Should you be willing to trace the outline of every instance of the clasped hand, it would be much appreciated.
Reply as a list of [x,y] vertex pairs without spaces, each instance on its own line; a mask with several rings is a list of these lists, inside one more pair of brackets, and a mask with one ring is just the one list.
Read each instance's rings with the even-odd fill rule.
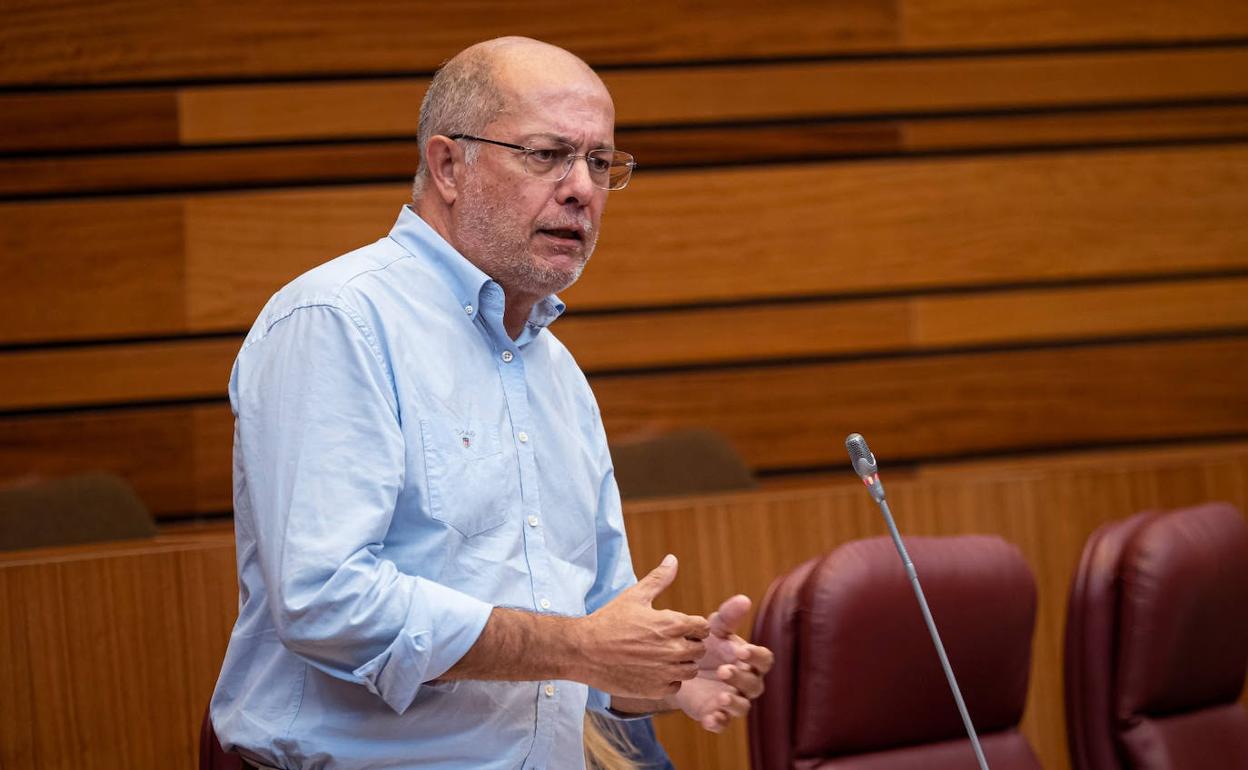
[[709,619],[668,610],[654,610],[652,601],[675,580],[677,569],[676,557],[668,555],[659,566],[588,618],[580,649],[588,653],[586,682],[598,688],[624,698],[654,699],[685,712],[709,731],[721,732],[733,718],[747,714],[751,701],[763,692],[763,678],[775,660],[769,649],[748,643],[735,632],[750,610],[750,598],[740,594],[725,600]]

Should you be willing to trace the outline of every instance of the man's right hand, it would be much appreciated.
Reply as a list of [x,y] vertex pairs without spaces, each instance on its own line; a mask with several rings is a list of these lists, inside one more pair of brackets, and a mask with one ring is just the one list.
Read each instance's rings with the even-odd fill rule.
[[705,653],[703,642],[710,632],[707,619],[668,610],[654,610],[652,601],[674,581],[677,571],[677,558],[669,554],[658,567],[593,614],[578,620],[580,663],[581,675],[572,676],[610,694],[630,697],[656,699],[678,692],[682,681],[693,678],[698,672],[697,662]]

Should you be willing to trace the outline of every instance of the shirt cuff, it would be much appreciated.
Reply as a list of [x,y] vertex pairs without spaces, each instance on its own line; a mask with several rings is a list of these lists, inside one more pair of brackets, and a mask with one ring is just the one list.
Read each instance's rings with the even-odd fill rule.
[[432,581],[417,577],[413,591],[413,609],[405,626],[386,650],[354,671],[369,691],[379,696],[395,713],[402,714],[410,706],[423,684],[444,674],[469,650],[479,637],[493,609],[492,605]]
[[643,713],[635,714],[618,711],[611,708],[611,695],[603,691],[590,687],[588,693],[587,710],[606,716],[616,721],[634,721],[654,716],[650,713]]

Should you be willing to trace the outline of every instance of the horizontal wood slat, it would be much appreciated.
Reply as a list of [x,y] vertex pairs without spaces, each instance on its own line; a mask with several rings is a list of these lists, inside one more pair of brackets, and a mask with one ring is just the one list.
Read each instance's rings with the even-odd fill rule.
[[842,464],[844,451],[839,438],[855,430],[870,436],[874,451],[901,461],[1085,444],[1155,440],[1168,436],[1215,436],[1248,431],[1248,338],[949,355],[886,360],[596,378],[592,380],[608,432],[615,442],[689,426],[708,427],[727,436],[752,468],[764,470]]
[[[588,372],[943,349],[984,345],[1088,340],[1098,338],[1248,329],[1248,277],[1155,283],[908,297],[871,300],[808,302],[616,314],[564,316],[552,329]],[[228,373],[241,342],[240,336],[176,341],[110,344],[48,349],[18,349],[0,353],[0,411],[91,406],[151,401],[224,397]]]
[[[680,167],[894,155],[935,152],[1082,146],[1136,143],[1248,139],[1248,104],[1099,110],[1034,114],[996,114],[965,117],[930,117],[788,122],[784,123],[617,130],[617,143],[639,157],[644,172],[660,167]],[[217,148],[0,158],[0,198],[243,187],[313,185],[409,179],[420,161],[415,139],[336,144]]]
[[[532,35],[569,48],[596,65],[810,56],[860,52],[947,50],[963,48],[1122,44],[1160,41],[1233,38],[1248,35],[1248,11],[1236,0],[1201,0],[1180,4],[1160,0],[1084,2],[1080,0],[1054,0],[1038,5],[1028,0],[962,0],[950,3],[932,0],[846,0],[833,4],[804,0],[762,6],[739,0],[726,0],[711,7],[687,0],[659,5],[630,5],[626,12],[608,2],[581,3],[573,14],[565,3],[539,0],[519,6],[504,2],[482,3],[470,13],[447,13],[443,6],[424,0],[384,3],[368,0],[346,7],[323,0],[308,0],[292,8],[233,1],[201,6],[170,5],[153,0],[130,2],[124,11],[80,1],[51,5],[34,0],[8,2],[0,36],[0,85],[55,83],[108,83],[197,78],[243,78],[429,71],[469,43],[502,34]],[[585,23],[584,19],[612,19],[607,23]]]
[[[611,440],[621,441],[687,426],[709,427],[726,435],[755,471],[840,465],[843,460],[839,437],[855,429],[869,435],[876,451],[899,462],[1046,448],[1248,434],[1248,337],[945,355],[868,361],[777,366],[662,374],[591,377]],[[0,480],[26,474],[58,475],[91,469],[113,471],[131,480],[148,506],[161,515],[229,510],[232,419],[226,404],[150,407],[100,412],[15,416],[0,419]]]
[[[612,197],[598,251],[584,278],[566,296],[572,308],[591,309],[819,295],[1232,270],[1248,267],[1248,146],[1222,146],[865,162],[641,174],[629,190]],[[0,247],[24,258],[0,262],[0,281],[25,288],[0,307],[0,343],[238,330],[247,327],[271,292],[313,265],[383,236],[406,197],[406,184],[91,201],[0,205]]]
[[[1208,49],[1017,55],[735,65],[626,70],[603,73],[615,99],[619,127],[856,116],[1087,106],[1245,97],[1248,93],[1248,47],[1220,47]],[[0,127],[0,151],[222,144],[414,137],[427,78],[389,80],[220,86],[189,86],[107,94],[91,91],[0,95],[0,111],[16,117]]]
[[846,0],[833,6],[814,0],[794,0],[765,9],[744,0],[725,0],[712,7],[690,0],[655,5],[637,4],[624,9],[603,0],[582,3],[573,8],[558,0],[535,0],[521,5],[497,0],[450,12],[443,4],[426,0],[387,2],[364,0],[346,6],[326,0],[309,0],[290,7],[227,0],[209,5],[171,5],[155,0],[135,0],[120,17],[112,7],[79,2],[51,5],[32,0],[8,3],[0,33],[0,84],[125,82],[189,78],[245,78],[302,75],[430,71],[470,43],[500,35],[530,35],[569,48],[597,65],[777,56],[887,48],[897,39],[896,16],[893,0]]

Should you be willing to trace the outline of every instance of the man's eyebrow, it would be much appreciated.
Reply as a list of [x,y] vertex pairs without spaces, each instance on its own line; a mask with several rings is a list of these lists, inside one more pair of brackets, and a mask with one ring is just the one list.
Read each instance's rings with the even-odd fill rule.
[[[568,136],[547,132],[537,132],[526,136],[524,142],[531,142],[535,139],[546,139],[563,143],[575,147],[579,145],[576,140]],[[615,150],[614,142],[605,142],[590,149],[602,149]]]

